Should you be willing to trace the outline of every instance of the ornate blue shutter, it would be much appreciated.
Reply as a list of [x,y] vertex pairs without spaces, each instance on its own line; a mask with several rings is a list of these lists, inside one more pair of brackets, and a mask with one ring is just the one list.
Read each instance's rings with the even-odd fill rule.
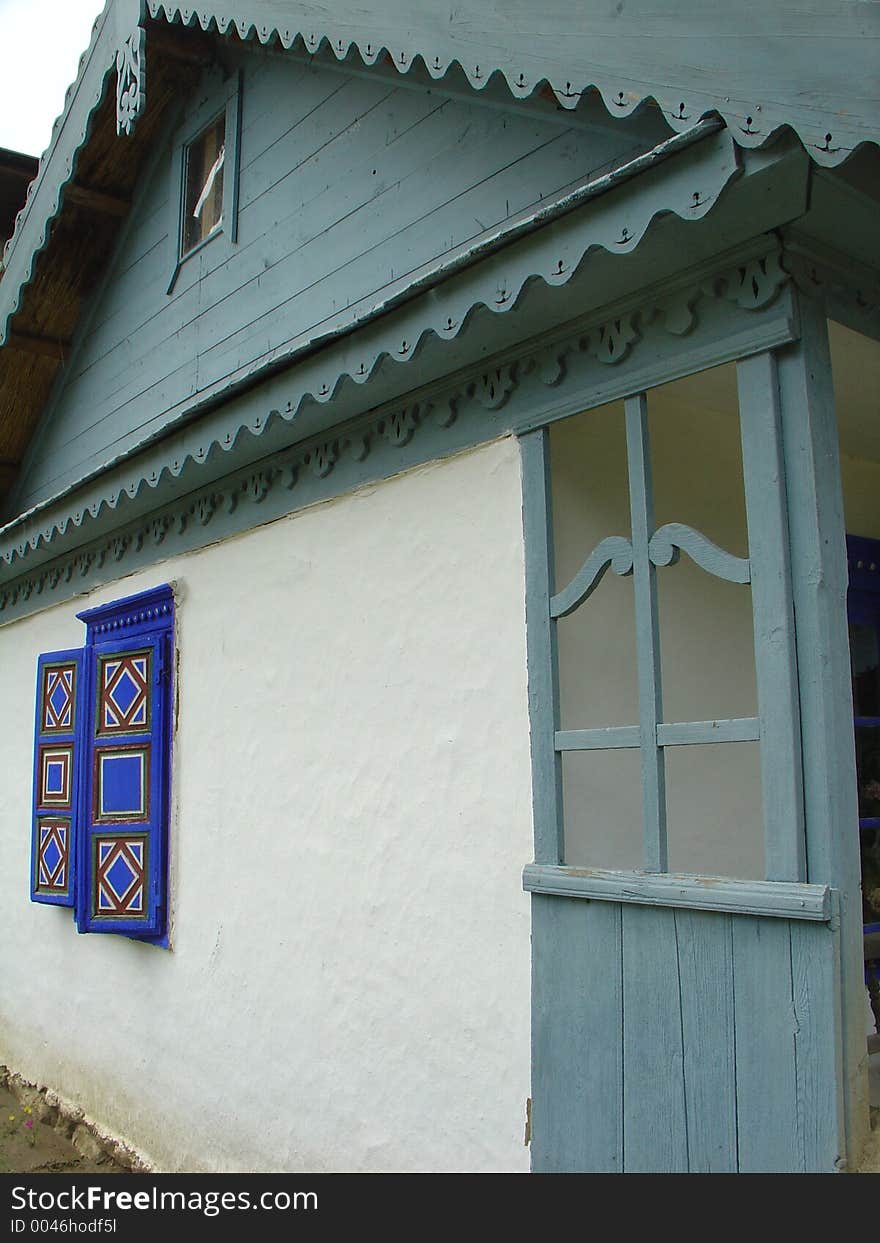
[[171,589],[167,586],[80,614],[87,625],[85,682],[87,702],[78,856],[77,925],[80,932],[109,932],[162,941],[167,931],[167,895],[172,663],[174,606]]
[[36,902],[69,906],[74,905],[75,844],[80,778],[80,753],[83,725],[83,651],[77,649],[42,654],[37,667],[31,860],[31,899]]

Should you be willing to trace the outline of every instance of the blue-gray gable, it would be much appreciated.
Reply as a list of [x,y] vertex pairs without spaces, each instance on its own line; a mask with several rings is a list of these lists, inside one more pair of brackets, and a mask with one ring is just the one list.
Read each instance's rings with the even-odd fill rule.
[[35,441],[10,509],[21,512],[159,431],[187,400],[262,362],[286,343],[314,333],[327,319],[564,187],[652,145],[665,133],[659,118],[637,124],[597,124],[597,113],[576,117],[552,108],[504,109],[375,71],[358,74],[294,57],[240,54],[242,88],[238,241],[222,234],[184,262],[168,292],[175,263],[176,139],[224,98],[225,83],[209,72],[143,177],[134,209],[104,283],[81,325],[76,345]]
[[783,125],[792,125],[817,162],[840,163],[862,141],[878,142],[877,78],[880,5],[873,0],[728,0],[723,4],[697,0],[542,0],[370,0],[335,0],[331,6],[316,0],[226,0],[182,6],[169,0],[147,0],[150,15],[236,32],[242,37],[314,50],[327,45],[340,59],[355,55],[369,65],[388,55],[402,74],[418,62],[439,79],[453,67],[473,88],[482,89],[498,74],[517,98],[527,98],[547,82],[563,107],[575,107],[585,93],[597,89],[612,115],[627,116],[645,99],[655,99],[674,127],[686,128],[711,110],[720,113],[743,146],[761,146]]

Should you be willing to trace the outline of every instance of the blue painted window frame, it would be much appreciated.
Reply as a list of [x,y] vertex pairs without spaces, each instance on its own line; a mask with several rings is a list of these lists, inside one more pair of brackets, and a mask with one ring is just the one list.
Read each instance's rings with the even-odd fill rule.
[[[242,74],[240,69],[218,84],[209,85],[205,99],[195,112],[176,133],[172,141],[172,159],[169,189],[169,211],[168,236],[172,251],[170,265],[171,271],[166,293],[173,294],[181,269],[207,246],[225,239],[227,250],[238,242],[238,231],[242,87]],[[189,147],[221,114],[225,114],[225,146],[222,218],[217,228],[183,254],[186,156]]]
[[[164,947],[168,945],[168,887],[175,606],[172,586],[164,585],[76,614],[86,625],[85,647],[43,654],[38,659],[35,725],[31,863],[31,900],[73,907],[77,930],[82,933],[115,933]],[[140,808],[103,805],[100,796],[105,763],[116,758],[141,762]],[[56,892],[40,881],[41,830],[64,818],[69,822],[67,886]],[[55,668],[76,668],[75,691],[69,728],[56,727],[46,713],[47,679]],[[45,804],[41,760],[50,745],[71,752],[68,786],[63,808]],[[116,671],[126,677],[128,699],[108,699]],[[44,834],[53,865],[59,847]],[[112,875],[131,878],[122,894]],[[131,664],[119,664],[128,655]]]

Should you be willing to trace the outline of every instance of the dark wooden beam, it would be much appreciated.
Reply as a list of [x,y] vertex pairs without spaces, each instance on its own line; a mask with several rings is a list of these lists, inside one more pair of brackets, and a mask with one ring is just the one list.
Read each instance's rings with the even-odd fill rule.
[[37,173],[39,162],[38,158],[4,148],[0,148],[0,170],[4,174],[28,181],[32,180]]
[[121,218],[126,215],[131,205],[129,200],[100,191],[75,183],[70,183],[65,190],[65,200],[83,208],[102,214],[115,216]]
[[201,31],[184,30],[180,25],[169,26],[166,22],[150,22],[147,27],[147,53],[158,53],[161,57],[189,64],[205,67],[213,63],[215,59],[213,46],[210,39]]
[[65,355],[70,348],[71,341],[23,333],[13,331],[9,333],[6,342],[7,346],[23,352],[50,357],[58,361],[63,361]]

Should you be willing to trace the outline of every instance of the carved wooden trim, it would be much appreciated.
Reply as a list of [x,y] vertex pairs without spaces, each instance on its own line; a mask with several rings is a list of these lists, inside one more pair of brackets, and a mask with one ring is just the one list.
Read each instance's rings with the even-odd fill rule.
[[589,92],[598,91],[611,117],[627,118],[650,98],[661,110],[672,128],[680,131],[698,122],[700,117],[719,111],[738,143],[744,147],[761,147],[784,126],[792,126],[816,163],[832,166],[850,155],[855,141],[847,117],[830,113],[795,117],[769,99],[729,99],[697,86],[687,91],[680,85],[665,87],[655,79],[645,85],[591,68],[590,73],[545,61],[536,43],[536,55],[523,57],[526,63],[510,64],[500,54],[503,43],[497,40],[481,54],[473,44],[466,55],[453,35],[454,21],[447,32],[439,22],[429,38],[414,42],[413,30],[396,26],[393,44],[388,42],[387,33],[371,29],[369,16],[354,26],[349,22],[339,27],[324,19],[317,25],[302,25],[282,11],[275,21],[266,21],[266,6],[250,11],[246,0],[240,0],[224,9],[195,4],[183,9],[176,0],[147,0],[147,10],[152,18],[203,30],[215,27],[220,34],[237,34],[241,40],[257,39],[263,46],[278,43],[286,50],[302,50],[310,56],[326,50],[345,63],[356,53],[365,66],[386,65],[405,75],[420,61],[432,79],[442,79],[456,67],[474,90],[480,91],[501,74],[514,98],[522,100],[537,92],[548,92],[560,107],[572,110]]
[[713,576],[738,584],[748,584],[751,580],[750,561],[746,558],[740,558],[719,547],[700,532],[684,524],[673,522],[661,527],[652,535],[649,546],[650,561],[656,566],[665,567],[678,562],[680,550],[686,552],[696,565]]
[[[526,342],[518,357],[490,364],[458,377],[449,387],[411,401],[391,403],[330,432],[326,432],[198,490],[198,475],[213,458],[215,447],[232,450],[244,425],[259,439],[280,412],[264,412],[217,439],[210,439],[186,452],[157,445],[153,457],[135,459],[129,481],[98,489],[87,503],[81,497],[74,508],[53,507],[42,524],[33,520],[27,536],[8,530],[5,544],[0,543],[0,572],[8,581],[0,586],[0,621],[14,613],[24,600],[49,596],[73,580],[96,580],[103,569],[160,547],[164,556],[173,542],[197,529],[209,530],[221,515],[236,513],[238,531],[266,520],[262,510],[286,512],[312,502],[314,490],[342,467],[357,464],[366,479],[394,473],[397,453],[440,455],[444,436],[461,445],[463,433],[458,430],[463,409],[468,411],[468,420],[482,419],[469,443],[477,443],[507,429],[505,409],[525,379],[557,393],[572,380],[567,367],[576,357],[599,358],[593,343],[608,342],[607,324],[626,326],[627,349],[618,351],[611,370],[636,364],[644,325],[675,335],[681,327],[680,307],[686,306],[691,332],[696,332],[705,300],[724,302],[729,279],[721,273],[715,280],[700,276],[676,295],[660,290],[641,304],[604,312],[553,341]],[[100,516],[117,511],[124,522],[123,498],[134,502],[146,488],[149,496],[165,478],[181,477],[186,471],[185,497],[99,538],[84,554],[82,547],[27,574],[25,564],[37,550],[73,541],[83,544],[80,528]],[[553,603],[568,612],[567,591],[585,599],[610,562],[617,573],[628,573],[632,561],[627,540],[618,547],[597,549],[602,564],[592,565]],[[736,314],[767,309],[747,303]],[[290,402],[284,414],[289,418],[298,407]],[[684,535],[679,546],[694,555]],[[422,436],[430,447],[425,452],[417,447]],[[603,373],[610,359],[600,359]]]
[[116,57],[117,82],[116,97],[116,127],[118,135],[131,135],[137,118],[142,114],[146,105],[146,31],[139,26],[124,42]]

